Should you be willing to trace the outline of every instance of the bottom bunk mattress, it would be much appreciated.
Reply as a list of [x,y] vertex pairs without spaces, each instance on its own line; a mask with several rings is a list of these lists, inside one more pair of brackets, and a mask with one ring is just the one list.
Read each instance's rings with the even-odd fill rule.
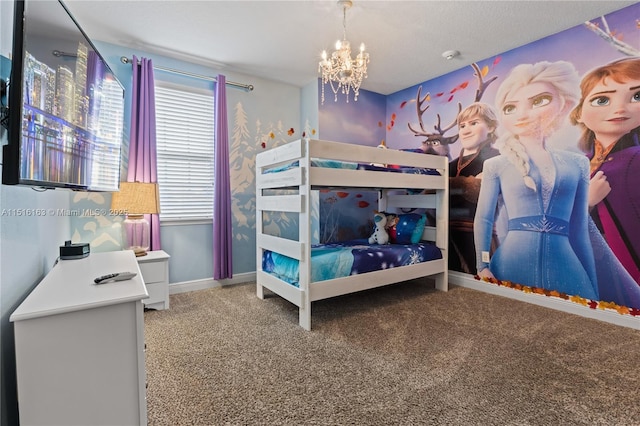
[[[443,258],[440,249],[432,242],[422,242],[415,244],[401,244],[369,245],[366,239],[358,240],[331,244],[313,245],[311,253],[311,282],[315,282],[386,269],[410,265]],[[299,286],[299,261],[272,251],[264,250],[261,269],[295,286]]]

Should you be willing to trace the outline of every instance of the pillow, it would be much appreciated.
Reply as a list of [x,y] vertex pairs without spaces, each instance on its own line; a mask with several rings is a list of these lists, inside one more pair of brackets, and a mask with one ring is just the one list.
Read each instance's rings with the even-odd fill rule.
[[421,214],[412,213],[399,215],[391,214],[387,214],[387,231],[389,235],[389,242],[393,244],[415,244],[419,242],[423,233],[424,227],[426,223],[426,214]]

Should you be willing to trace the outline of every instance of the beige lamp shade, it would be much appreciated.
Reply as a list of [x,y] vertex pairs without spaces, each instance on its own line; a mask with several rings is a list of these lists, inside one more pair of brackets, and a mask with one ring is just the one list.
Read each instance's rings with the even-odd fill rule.
[[125,212],[129,215],[152,214],[156,214],[160,212],[158,189],[158,183],[128,182],[120,182],[120,192],[113,192],[112,195],[111,209],[115,211],[120,211]]
[[120,214],[126,214],[126,219],[122,222],[123,242],[123,248],[126,250],[133,250],[136,256],[145,256],[150,246],[150,226],[148,221],[144,218],[144,214],[156,214],[160,212],[158,189],[157,183],[125,182],[120,182],[120,192],[113,192],[111,207],[112,211],[123,212]]

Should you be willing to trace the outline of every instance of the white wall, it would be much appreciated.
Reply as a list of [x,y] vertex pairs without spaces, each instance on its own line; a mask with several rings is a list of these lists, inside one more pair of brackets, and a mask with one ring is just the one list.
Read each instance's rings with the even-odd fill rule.
[[[10,315],[34,287],[51,268],[59,252],[59,246],[69,237],[70,228],[68,218],[55,215],[56,209],[69,209],[69,191],[54,191],[36,192],[32,188],[1,185],[0,190],[0,385],[0,424],[5,425],[17,424],[17,400],[15,378],[15,362],[13,325],[9,321]],[[0,5],[0,32],[1,37],[0,54],[6,58],[11,58],[13,18],[13,2],[1,0]],[[43,216],[28,216],[29,212],[34,212],[38,209],[48,212]],[[1,132],[2,142],[6,143],[6,132]]]
[[[69,192],[62,190],[39,192],[27,187],[1,185],[0,190],[0,325],[1,335],[1,361],[0,377],[2,393],[2,402],[3,424],[15,424],[16,409],[15,366],[13,324],[9,322],[10,315],[51,268],[59,254],[59,246],[70,237],[69,217],[55,215],[58,209],[70,209]],[[42,211],[48,212],[43,216],[28,216],[29,212]]]

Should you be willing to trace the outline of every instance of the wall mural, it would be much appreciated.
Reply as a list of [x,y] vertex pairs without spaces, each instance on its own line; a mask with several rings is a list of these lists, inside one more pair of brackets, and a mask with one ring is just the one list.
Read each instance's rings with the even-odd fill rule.
[[448,156],[450,163],[451,212],[450,269],[470,274],[488,282],[562,298],[594,307],[617,309],[621,313],[640,314],[640,194],[635,176],[640,160],[640,3],[388,96],[386,123],[388,146],[396,148],[413,148],[418,140],[425,151]]
[[374,225],[373,219],[375,210],[377,206],[378,193],[374,191],[337,191],[321,190],[319,199],[320,209],[319,215],[320,219],[319,229],[320,233],[320,242],[325,243],[367,238],[371,235]]
[[[246,250],[255,251],[255,158],[258,153],[273,148],[302,137],[302,132],[280,122],[263,124],[260,119],[256,119],[253,136],[249,130],[247,116],[239,101],[234,108],[234,122],[231,136],[230,159],[231,166],[230,170],[231,180],[233,226],[235,238],[234,245],[247,245]],[[283,213],[265,214],[265,220],[263,224],[265,232],[273,235],[293,239],[298,237],[298,224],[297,215]],[[318,217],[317,204],[312,211],[313,222],[317,223]],[[315,229],[315,238],[319,238]],[[316,131],[307,129],[309,133]]]
[[[321,133],[321,139],[368,146],[386,146],[386,133],[384,119],[386,108],[386,96],[361,89],[358,101],[346,103],[343,98],[339,97],[337,102],[327,98],[323,104],[319,105],[319,125]],[[345,190],[341,191],[320,191],[320,243],[366,238],[370,236],[374,228],[373,216],[377,207],[378,193],[374,191],[358,191]]]

